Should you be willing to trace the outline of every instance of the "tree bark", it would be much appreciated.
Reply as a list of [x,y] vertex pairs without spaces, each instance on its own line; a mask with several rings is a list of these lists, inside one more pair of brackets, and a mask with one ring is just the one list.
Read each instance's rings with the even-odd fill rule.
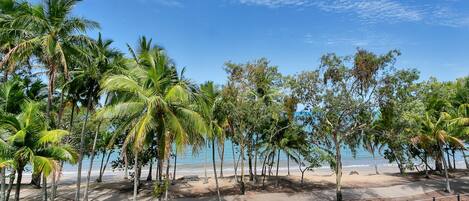
[[287,176],[290,176],[290,156],[287,152]]
[[153,161],[154,160],[150,159],[150,163],[149,170],[146,180],[148,181],[152,181],[152,171]]
[[16,174],[16,169],[12,169],[12,172],[10,173],[9,184],[6,195],[6,199],[4,200],[9,201],[10,197],[11,190],[12,190]]
[[175,149],[174,161],[173,174],[173,180],[172,178],[173,182],[174,182],[176,178],[176,173],[177,159],[177,149]]
[[[106,161],[101,171],[100,170],[100,174],[98,178],[98,182],[102,182],[102,178],[105,171],[111,155],[113,153],[112,149],[108,154],[106,160]],[[126,173],[127,175],[127,172]]]
[[441,144],[439,142],[438,145],[440,148],[441,153],[442,157],[441,157],[443,161],[444,171],[445,175],[446,187],[445,191],[449,193],[451,192],[450,184],[448,176],[448,169],[445,157],[444,156],[443,146],[439,145]]
[[[88,195],[89,185],[91,178],[91,173],[93,165],[94,160],[95,152],[97,141],[98,136],[101,124],[101,122],[99,122],[95,134],[93,141],[93,142],[90,159],[89,167],[87,173],[87,177],[85,189],[84,196],[84,201],[88,201]],[[107,101],[108,100],[104,101],[107,102]],[[107,97],[106,98],[107,100]]]
[[256,183],[258,182],[257,175],[257,168],[258,152],[257,146],[258,140],[258,135],[256,132],[256,136],[254,144],[254,182]]
[[81,178],[82,166],[82,162],[84,154],[85,137],[85,133],[86,125],[88,121],[89,114],[91,109],[91,105],[92,101],[90,97],[88,96],[87,110],[85,116],[85,121],[82,127],[80,139],[80,146],[78,164],[77,177],[76,192],[75,196],[75,200],[78,201],[80,200],[81,192],[80,190],[81,186]]
[[215,141],[216,140],[212,139],[212,157],[213,167],[214,175],[216,186],[218,201],[221,201],[221,197],[219,187],[217,174],[216,169],[215,152]]
[[[244,168],[244,142],[241,142],[240,145],[240,149],[241,165],[241,171],[240,186],[241,194],[243,195],[245,194],[245,190],[244,175],[244,171],[245,173]],[[241,141],[243,141],[242,139]]]
[[378,176],[380,174],[378,170],[378,166],[376,160],[375,152],[373,149],[372,154],[373,159],[375,170],[375,172]]
[[21,185],[22,178],[23,168],[25,167],[20,167],[19,169],[18,167],[17,173],[18,175],[16,185],[15,197],[15,201],[19,201],[20,199],[19,200]]
[[462,151],[465,163],[466,167],[466,169],[469,169],[469,162],[467,158],[469,157],[467,155],[466,157],[465,150],[464,149],[460,150]]
[[451,162],[451,159],[449,155],[449,148],[448,147],[446,148],[445,149],[447,160],[448,161],[446,161],[450,170],[453,169]]
[[234,175],[235,181],[238,181],[237,174],[237,162],[235,154],[235,149],[234,147],[235,145],[233,141],[231,141],[232,143],[232,151],[233,159]]
[[133,154],[135,155],[134,160],[134,180],[133,197],[133,201],[137,201],[138,185],[138,181],[139,179],[137,174],[138,170],[137,172],[138,166],[138,153],[136,152]]
[[458,168],[456,168],[455,155],[455,149],[450,150],[452,151],[453,168],[456,169]]
[[280,185],[279,184],[279,179],[278,174],[279,170],[280,154],[281,150],[279,149],[278,149],[277,153],[277,157],[276,172],[276,186]]
[[253,143],[253,140],[249,140],[249,143],[247,148],[248,154],[248,159],[249,175],[249,181],[253,181],[254,179],[253,167],[252,160]]
[[106,151],[102,151],[102,157],[100,165],[99,174],[97,180],[96,178],[96,182],[99,182],[97,183],[101,182],[102,171],[104,164],[104,163],[106,156]]
[[164,185],[165,187],[165,201],[168,201],[168,193],[169,195],[168,190],[169,186],[166,185],[169,184],[170,176],[169,178],[170,164],[170,158],[168,155],[167,159],[167,163],[166,170],[165,180],[166,184]]
[[334,140],[336,152],[336,200],[338,201],[342,201],[341,183],[342,171],[342,165],[341,156],[340,143],[337,138],[338,137],[337,134],[334,134]]
[[[220,147],[218,150],[219,150],[220,164],[220,178],[223,178],[224,177],[223,172],[224,156],[224,142],[222,142]],[[219,142],[218,140],[218,144],[220,144]],[[220,154],[220,150],[221,148],[221,152]]]
[[124,170],[124,179],[128,179],[128,160],[127,155],[128,154],[124,153],[124,167],[125,165]]
[[44,173],[42,175],[43,183],[42,187],[43,201],[47,201],[48,200],[47,189],[47,178]]

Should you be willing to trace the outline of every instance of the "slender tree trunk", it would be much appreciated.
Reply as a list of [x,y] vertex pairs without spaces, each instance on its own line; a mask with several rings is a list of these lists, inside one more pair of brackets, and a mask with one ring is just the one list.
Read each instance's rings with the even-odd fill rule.
[[[95,134],[93,141],[93,142],[90,159],[89,167],[87,173],[87,177],[85,189],[84,196],[84,201],[88,201],[89,187],[89,186],[91,179],[91,175],[94,159],[96,147],[97,141],[98,136],[101,124],[101,122],[99,122]],[[107,101],[108,100],[104,101],[107,102]]]
[[232,143],[232,151],[233,159],[234,175],[235,181],[238,181],[237,174],[237,162],[235,154],[235,149],[234,147],[235,145],[233,141],[231,141]]
[[279,149],[278,148],[277,157],[276,172],[276,186],[278,186],[279,182],[278,174],[279,170],[280,154],[281,150]]
[[425,177],[428,178],[429,178],[428,171],[427,158],[428,160],[427,153],[428,152],[424,151],[424,157],[425,161],[424,159],[425,165]]
[[[113,153],[112,149],[108,154],[106,160],[106,161],[102,169],[98,178],[98,182],[102,182],[102,178],[106,169],[108,163],[111,155]],[[127,175],[127,172],[126,173]]]
[[256,136],[254,144],[254,153],[255,151],[254,156],[254,182],[256,183],[258,182],[257,175],[257,168],[258,152],[257,144],[258,142],[258,135],[256,132]]
[[103,170],[104,163],[106,156],[106,151],[102,151],[102,157],[100,165],[98,179],[97,177],[96,182],[99,182],[97,183],[101,182],[102,170],[103,172],[102,168]]
[[208,148],[209,147],[205,146],[205,150],[204,161],[204,184],[208,183],[207,170],[207,166],[206,168],[207,164],[207,159],[208,155],[207,157]]
[[375,152],[373,149],[372,154],[373,159],[375,170],[375,172],[378,176],[380,174],[378,170],[378,166],[376,160]]
[[441,153],[442,157],[441,157],[443,161],[444,170],[446,183],[446,187],[445,191],[449,193],[451,192],[450,184],[448,176],[448,169],[445,157],[444,156],[443,146],[441,146],[438,142],[438,145],[440,148]]
[[1,168],[0,171],[1,183],[0,192],[1,190],[0,196],[0,200],[3,201],[5,200],[5,187],[6,183],[5,178],[5,168]]
[[152,171],[153,163],[153,159],[150,159],[150,163],[149,170],[146,180],[148,181],[152,181]]
[[334,140],[336,152],[336,200],[338,201],[342,201],[341,183],[342,173],[342,165],[341,156],[340,143],[337,138],[338,137],[337,134],[334,134]]
[[165,178],[165,182],[166,184],[164,185],[165,187],[165,201],[168,201],[168,194],[169,194],[168,190],[169,186],[167,185],[165,185],[170,183],[169,182],[170,178],[169,174],[170,168],[170,158],[168,155],[167,160],[166,173]]
[[[240,149],[241,165],[241,171],[240,186],[241,194],[243,195],[245,194],[245,190],[244,175],[245,174],[244,167],[244,142],[241,142],[240,145]],[[241,141],[243,141],[242,139]]]
[[47,201],[48,200],[47,191],[47,178],[43,172],[42,176],[43,174],[42,179],[43,177],[43,185],[42,190],[43,192],[42,191],[43,197],[43,201]]
[[224,156],[224,151],[225,153],[224,146],[224,142],[220,143],[219,142],[218,140],[218,144],[221,144],[221,146],[218,146],[221,148],[221,152],[220,154],[220,150],[219,148],[220,164],[220,178],[223,178],[224,177],[223,172]]
[[124,167],[125,165],[124,170],[124,179],[128,179],[128,162],[127,153],[124,153]]
[[56,182],[56,175],[57,171],[55,170],[53,170],[52,173],[52,180],[51,191],[51,195],[50,197],[51,201],[54,201],[56,196],[56,190],[55,192]]
[[252,162],[253,140],[249,140],[249,143],[247,148],[248,154],[248,159],[249,175],[249,181],[253,181],[254,180],[253,167]]
[[175,181],[176,177],[176,173],[177,159],[177,149],[175,149],[174,161],[173,174],[173,183]]
[[84,153],[85,137],[85,133],[86,125],[88,121],[89,114],[91,109],[91,105],[92,101],[90,97],[88,96],[87,110],[85,116],[85,121],[82,127],[80,139],[79,157],[78,161],[77,180],[76,188],[75,201],[79,201],[80,199],[81,189],[80,191],[81,185],[81,181],[82,165]]
[[466,169],[469,169],[469,162],[467,158],[469,157],[467,155],[466,157],[465,150],[464,149],[460,150],[462,151],[465,163],[466,167]]
[[220,189],[219,188],[218,180],[216,168],[215,153],[215,141],[216,140],[212,139],[212,157],[213,167],[214,175],[216,186],[218,201],[221,201]]
[[25,167],[20,167],[19,169],[18,167],[17,173],[18,175],[16,185],[15,197],[15,201],[19,201],[20,199],[19,200],[21,185],[22,178],[23,168]]
[[452,153],[453,167],[454,169],[458,169],[456,168],[455,155],[455,149],[452,149]]
[[133,197],[133,201],[137,201],[138,186],[139,180],[137,173],[138,171],[137,172],[138,166],[138,153],[136,152],[133,154],[135,155],[134,158],[134,171],[135,169],[134,176],[134,180]]
[[9,184],[6,195],[6,199],[4,200],[9,201],[10,197],[11,190],[12,190],[16,174],[16,169],[12,169],[12,172],[10,173],[9,180]]
[[287,176],[290,176],[290,155],[287,153],[286,152],[287,156]]
[[451,159],[449,155],[449,148],[445,148],[446,155],[447,159],[447,163],[449,168],[449,170],[453,169],[451,162]]

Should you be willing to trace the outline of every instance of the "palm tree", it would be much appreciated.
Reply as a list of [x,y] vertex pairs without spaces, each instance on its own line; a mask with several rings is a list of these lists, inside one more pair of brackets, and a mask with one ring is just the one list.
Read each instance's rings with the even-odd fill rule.
[[43,64],[45,64],[48,71],[48,94],[47,115],[50,116],[57,74],[61,71],[68,79],[68,68],[69,52],[73,51],[74,54],[80,54],[72,49],[78,44],[92,44],[86,35],[81,35],[89,29],[99,28],[98,23],[83,18],[72,16],[73,7],[77,4],[78,0],[45,0],[43,4],[23,6],[16,13],[14,18],[9,19],[5,22],[13,28],[2,30],[1,35],[5,35],[15,32],[24,33],[21,38],[4,56],[2,63],[8,62],[13,58],[24,58],[33,55],[37,56]]
[[[424,117],[420,120],[421,124],[421,133],[415,137],[413,141],[419,143],[428,144],[422,147],[436,147],[435,159],[436,161],[440,157],[443,161],[445,178],[446,182],[446,186],[445,190],[448,192],[451,192],[450,184],[448,176],[448,169],[446,160],[443,149],[445,145],[451,143],[456,144],[460,147],[464,147],[464,143],[457,138],[452,136],[447,133],[448,121],[450,117],[448,113],[442,112],[437,119],[434,118],[427,112]],[[427,153],[432,153],[431,148]]]
[[220,141],[224,139],[224,127],[226,127],[227,123],[226,117],[223,113],[221,105],[220,105],[222,100],[220,96],[220,92],[216,88],[212,82],[207,82],[201,86],[201,94],[204,100],[201,113],[205,120],[207,125],[207,138],[211,141],[212,151],[212,161],[218,199],[221,200],[220,190],[219,189],[217,173],[216,169],[215,150],[215,140]]
[[[193,109],[195,87],[187,80],[178,75],[175,67],[165,54],[161,48],[157,47],[151,48],[151,39],[148,43],[144,36],[140,41],[140,47],[137,52],[130,48],[132,55],[134,55],[134,62],[129,65],[133,66],[121,74],[107,76],[103,80],[101,84],[104,93],[113,92],[118,92],[127,94],[128,98],[116,104],[107,106],[97,113],[97,119],[126,118],[125,124],[130,131],[127,136],[124,143],[123,149],[126,149],[127,145],[132,142],[134,149],[133,149],[135,155],[142,151],[143,146],[150,143],[154,139],[156,139],[157,147],[158,164],[161,175],[164,160],[169,157],[169,150],[173,141],[176,145],[177,149],[181,150],[192,138],[196,138],[205,131],[205,125],[201,116],[196,112]],[[136,200],[137,186],[135,184],[134,193],[134,200]],[[139,178],[135,178],[134,182],[137,183]],[[138,160],[137,156],[134,160]]]
[[61,139],[69,132],[62,130],[48,130],[46,119],[40,110],[40,103],[32,102],[27,101],[22,106],[22,111],[18,116],[8,115],[3,115],[0,119],[0,126],[10,134],[7,140],[0,143],[8,146],[2,146],[3,151],[7,151],[12,153],[12,160],[17,173],[17,178],[15,200],[19,200],[23,169],[29,163],[33,168],[33,172],[37,174],[42,172],[44,176],[44,182],[50,173],[56,169],[58,161],[65,161],[73,163],[76,161],[77,155],[73,148],[67,145],[61,145]]
[[[469,103],[465,103],[467,104],[461,104],[458,108],[452,115],[452,119],[450,124],[451,132],[454,136],[458,138],[467,142],[469,141]],[[466,169],[469,169],[469,163],[467,159],[468,155],[467,157],[465,153],[466,148],[463,146],[461,149],[465,162],[466,165]]]

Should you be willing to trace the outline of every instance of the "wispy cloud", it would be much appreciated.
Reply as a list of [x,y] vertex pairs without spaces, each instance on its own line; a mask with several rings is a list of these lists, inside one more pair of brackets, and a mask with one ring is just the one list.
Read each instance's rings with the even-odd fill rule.
[[[455,27],[469,27],[469,15],[465,12],[453,10],[450,6],[442,6],[438,4],[431,5],[427,4],[409,5],[413,1],[402,2],[395,0],[237,0],[239,3],[247,5],[264,6],[272,8],[289,7],[299,8],[303,9],[308,8],[315,8],[324,12],[335,13],[339,13],[356,17],[364,23],[381,23],[418,22],[437,25]],[[460,1],[454,0],[447,0],[443,3],[453,5]]]
[[184,5],[181,1],[177,0],[138,0],[142,3],[155,3],[159,5],[170,7],[183,7]]
[[384,49],[399,47],[404,43],[399,39],[395,38],[387,34],[374,32],[367,30],[363,30],[356,34],[345,33],[341,34],[328,34],[314,33],[316,34],[309,33],[305,34],[303,38],[304,42],[312,45],[323,46],[328,46],[332,47],[339,46],[360,47],[375,48],[386,48]]

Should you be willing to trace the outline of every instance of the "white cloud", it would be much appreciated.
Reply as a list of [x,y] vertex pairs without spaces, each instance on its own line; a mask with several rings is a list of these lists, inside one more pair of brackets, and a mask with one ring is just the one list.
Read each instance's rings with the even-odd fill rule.
[[240,3],[247,5],[264,6],[272,8],[288,7],[301,8],[315,8],[325,12],[334,13],[341,13],[356,17],[365,23],[379,23],[420,22],[428,24],[433,24],[452,27],[469,27],[469,15],[462,11],[457,11],[448,5],[456,6],[454,5],[461,1],[455,0],[447,0],[443,2],[447,7],[443,7],[439,4],[429,4],[409,5],[410,0],[405,4],[395,0],[235,0]]

